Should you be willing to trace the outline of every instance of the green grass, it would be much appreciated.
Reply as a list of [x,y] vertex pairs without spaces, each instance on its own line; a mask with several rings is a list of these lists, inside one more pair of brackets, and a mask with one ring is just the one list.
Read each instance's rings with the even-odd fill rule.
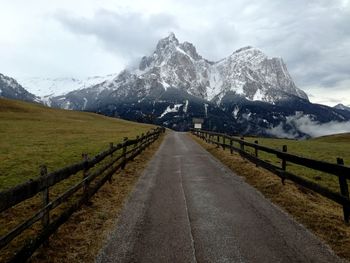
[[[350,133],[345,133],[305,140],[276,139],[272,138],[258,138],[246,137],[245,140],[251,142],[258,141],[259,145],[263,145],[275,149],[282,150],[283,145],[287,145],[289,153],[318,160],[320,160],[332,163],[336,163],[336,159],[339,157],[344,159],[345,165],[350,166]],[[339,188],[338,177],[333,175],[324,173],[298,165],[287,163],[287,171],[303,177],[335,191],[339,192]],[[281,161],[274,155],[259,151],[259,158],[281,167]],[[246,146],[246,150],[254,154],[254,149]],[[239,147],[238,143],[234,143],[234,146]]]
[[123,137],[133,138],[142,133],[144,133],[155,127],[151,125],[140,124],[90,113],[54,109],[45,107],[40,105],[5,99],[0,98],[0,190],[2,190],[36,177],[39,175],[39,166],[43,164],[47,165],[49,172],[76,162],[81,161],[81,153],[87,153],[92,156],[103,150],[108,149],[110,141],[116,143],[122,141]]

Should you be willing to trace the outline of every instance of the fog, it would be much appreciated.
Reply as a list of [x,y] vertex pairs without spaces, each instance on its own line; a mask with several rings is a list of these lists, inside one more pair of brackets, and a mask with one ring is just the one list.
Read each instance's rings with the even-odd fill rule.
[[267,130],[268,134],[281,138],[306,138],[305,134],[311,137],[316,137],[334,134],[350,132],[350,121],[344,122],[333,121],[326,123],[321,123],[315,120],[309,115],[305,115],[298,113],[292,116],[288,116],[285,123],[281,123],[274,127]]

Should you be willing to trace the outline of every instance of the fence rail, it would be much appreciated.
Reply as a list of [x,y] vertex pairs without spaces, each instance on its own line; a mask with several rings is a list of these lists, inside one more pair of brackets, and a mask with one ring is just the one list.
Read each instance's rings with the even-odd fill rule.
[[[9,262],[23,262],[27,260],[39,246],[47,244],[49,236],[55,232],[62,224],[68,220],[70,216],[91,198],[107,181],[111,181],[112,175],[120,169],[124,169],[125,165],[132,160],[157,139],[161,133],[166,132],[164,128],[160,127],[139,136],[135,139],[124,138],[123,142],[114,146],[111,142],[109,149],[104,151],[89,159],[87,154],[83,154],[83,161],[71,165],[47,174],[47,169],[45,166],[41,167],[41,176],[35,179],[16,186],[10,189],[0,192],[0,213],[40,193],[42,196],[42,208],[23,222],[19,224],[6,234],[0,237],[0,250],[6,246],[24,231],[40,220],[42,221],[42,230],[34,239],[28,240],[22,248],[11,258]],[[83,171],[83,179],[77,183],[53,200],[49,201],[49,188],[62,181],[78,173]],[[84,189],[81,197],[72,204],[50,223],[49,212],[66,201],[80,189]],[[93,170],[89,170],[99,164],[102,166]],[[122,150],[119,155],[114,155],[118,150]],[[97,180],[98,176],[103,177]],[[108,161],[107,157],[112,157]],[[94,181],[94,185],[90,185]]]
[[[344,223],[349,223],[350,205],[349,193],[347,180],[350,179],[350,167],[344,166],[344,161],[340,158],[337,159],[337,164],[330,163],[303,157],[287,153],[287,147],[285,144],[282,151],[259,145],[257,140],[255,143],[246,142],[243,138],[239,139],[228,135],[214,132],[199,130],[191,130],[192,134],[193,134],[209,143],[211,143],[220,146],[224,149],[230,149],[231,153],[234,151],[239,153],[243,157],[254,163],[258,166],[265,168],[281,178],[283,184],[286,179],[290,180],[297,184],[314,191],[323,196],[343,206]],[[287,162],[292,163],[319,171],[327,173],[331,176],[337,176],[339,180],[340,193],[335,192],[316,183],[312,182],[292,173],[286,171],[287,166]],[[274,165],[259,158],[259,151],[273,154],[281,160],[281,167]],[[247,151],[245,147],[250,147],[254,149],[254,154]],[[238,143],[239,147],[234,146],[233,142]]]

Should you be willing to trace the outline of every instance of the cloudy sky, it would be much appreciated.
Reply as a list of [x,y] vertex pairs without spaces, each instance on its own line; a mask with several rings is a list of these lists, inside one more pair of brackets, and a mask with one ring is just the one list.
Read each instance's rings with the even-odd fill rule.
[[158,40],[173,31],[180,41],[188,41],[193,43],[203,57],[215,61],[227,56],[240,47],[250,45],[257,47],[270,56],[278,56],[283,57],[298,87],[307,92],[311,101],[333,106],[340,102],[350,106],[350,0],[344,0],[250,0],[161,0],[130,0],[126,1],[116,0],[0,0],[0,72],[13,77],[74,77],[81,78],[118,72],[125,67],[135,64],[141,56],[151,53]]

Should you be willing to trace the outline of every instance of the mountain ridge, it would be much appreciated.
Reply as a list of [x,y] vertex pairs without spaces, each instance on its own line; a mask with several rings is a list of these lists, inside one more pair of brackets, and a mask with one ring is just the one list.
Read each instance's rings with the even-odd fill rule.
[[126,68],[114,77],[88,87],[72,91],[62,95],[47,98],[44,103],[52,107],[76,110],[92,111],[109,116],[118,117],[130,120],[157,124],[177,130],[188,130],[192,125],[192,118],[204,118],[203,128],[207,129],[236,134],[243,134],[269,136],[306,137],[310,136],[307,130],[303,129],[303,122],[313,124],[333,122],[344,122],[350,120],[350,112],[344,110],[311,103],[306,93],[296,86],[282,58],[274,57],[270,58],[259,49],[249,46],[238,49],[225,58],[214,62],[203,58],[197,51],[194,45],[188,42],[180,43],[174,33],[158,41],[153,53],[140,59],[139,67],[133,68]]
[[[259,100],[274,103],[279,100],[284,99],[290,95],[299,97],[308,100],[306,93],[297,88],[288,72],[286,65],[281,58],[269,58],[258,49],[250,46],[244,47],[235,51],[229,56],[216,62],[212,62],[199,55],[194,45],[188,42],[180,43],[172,32],[168,37],[161,39],[156,46],[155,51],[149,56],[142,57],[137,69],[125,69],[115,78],[107,83],[105,82],[89,87],[89,94],[94,93],[100,102],[104,100],[100,95],[102,89],[108,88],[111,97],[118,98],[127,97],[131,95],[141,98],[161,89],[165,90],[169,87],[174,87],[185,91],[194,96],[219,104],[224,96],[229,92],[233,92],[250,100]],[[91,108],[92,104],[96,103],[96,99],[89,103],[89,99],[77,101],[78,92],[74,91],[70,94],[66,94],[68,98],[61,96],[53,100],[53,104],[58,107],[83,110]],[[87,89],[81,92],[87,93]]]
[[343,110],[350,111],[350,106],[346,106],[340,103],[336,105],[332,108],[338,109],[341,110]]

